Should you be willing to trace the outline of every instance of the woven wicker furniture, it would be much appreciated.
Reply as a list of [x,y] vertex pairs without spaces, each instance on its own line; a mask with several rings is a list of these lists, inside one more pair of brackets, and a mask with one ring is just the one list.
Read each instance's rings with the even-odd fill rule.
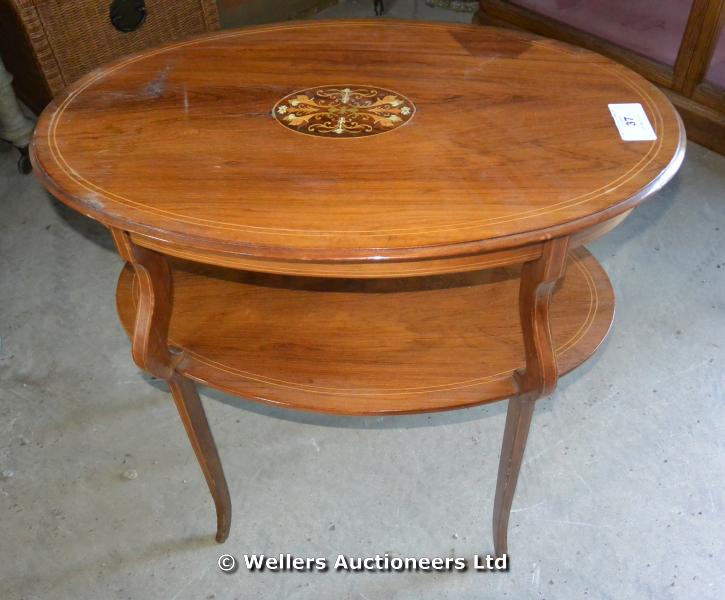
[[[215,0],[117,0],[113,3],[109,0],[0,0],[0,52],[7,68],[14,77],[14,86],[18,97],[38,114],[53,97],[90,70],[117,57],[163,43],[218,29],[219,19]],[[119,31],[111,22],[112,4],[118,4],[119,9],[132,10],[139,8],[145,9],[146,17],[136,30],[128,32]]]

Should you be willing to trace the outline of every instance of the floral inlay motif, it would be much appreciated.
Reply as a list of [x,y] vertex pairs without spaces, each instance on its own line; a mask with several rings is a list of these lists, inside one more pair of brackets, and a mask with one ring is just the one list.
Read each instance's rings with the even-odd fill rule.
[[392,130],[407,123],[415,113],[415,108],[412,102],[399,93],[372,86],[321,86],[289,94],[278,102],[273,109],[273,116],[279,123],[288,128],[305,134],[328,137],[364,137]]

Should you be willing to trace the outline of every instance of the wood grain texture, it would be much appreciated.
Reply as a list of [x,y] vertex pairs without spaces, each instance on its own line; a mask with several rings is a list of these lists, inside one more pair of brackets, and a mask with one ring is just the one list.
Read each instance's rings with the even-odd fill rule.
[[[365,20],[295,23],[216,33],[137,55],[92,73],[55,102],[41,117],[33,145],[34,166],[47,187],[63,201],[110,226],[188,249],[259,259],[380,262],[421,258],[447,258],[528,245],[585,229],[631,209],[666,183],[684,158],[683,126],[668,100],[648,81],[604,57],[554,41],[512,31],[464,25]],[[369,85],[398,91],[416,105],[416,115],[404,126],[380,135],[351,139],[314,138],[280,127],[270,113],[277,102],[292,92],[318,85]],[[611,102],[641,102],[658,134],[655,142],[622,142],[606,106]]]
[[666,90],[667,95],[678,110],[687,124],[688,137],[694,141],[703,145],[715,151],[725,155],[725,110],[721,111],[709,107],[707,102],[697,102],[669,90]]
[[673,84],[673,90],[686,97],[692,97],[696,87],[703,81],[707,71],[725,19],[725,0],[694,0],[675,67],[675,76]]
[[553,344],[550,317],[551,301],[554,287],[564,275],[567,261],[568,238],[560,238],[546,243],[541,258],[524,263],[521,273],[518,304],[522,331],[522,339],[525,351],[525,369],[516,372],[520,393],[525,394],[534,400],[543,395],[548,395],[555,389],[559,375],[556,357],[556,350]]
[[494,547],[496,556],[501,556],[508,553],[508,524],[513,500],[535,406],[535,397],[527,394],[510,398],[508,405],[497,480],[497,484],[494,499],[493,522],[493,529]]
[[144,248],[136,246],[131,242],[127,233],[115,229],[111,232],[120,255],[134,270],[139,292],[132,322],[131,336],[132,344],[132,355],[136,363],[142,370],[162,379],[169,380],[174,372],[174,359],[170,352],[168,342],[169,325],[173,301],[173,288],[170,269],[166,256]]
[[494,546],[497,557],[507,553],[507,535],[510,512],[536,400],[553,392],[557,384],[560,370],[557,357],[557,349],[552,334],[551,305],[555,286],[563,282],[567,264],[567,255],[570,239],[566,237],[548,241],[544,245],[540,258],[524,263],[521,270],[518,305],[525,357],[525,367],[514,372],[514,377],[518,387],[518,394],[509,400],[495,495],[493,517]]
[[[535,398],[552,391],[559,376],[577,367],[596,350],[611,326],[615,304],[608,278],[594,258],[579,245],[606,233],[673,176],[684,157],[684,129],[668,98],[641,77],[604,57],[532,35],[490,28],[391,21],[338,21],[285,24],[217,33],[138,54],[91,73],[51,105],[40,118],[31,150],[37,175],[58,199],[111,227],[126,266],[119,277],[116,306],[132,341],[134,359],[144,369],[167,380],[215,501],[219,542],[227,537],[231,515],[229,492],[193,379],[246,398],[292,408],[342,414],[393,414],[455,409],[514,396],[509,408],[494,511],[496,551],[505,548],[507,523]],[[622,142],[607,108],[608,103],[641,102],[658,136],[654,142]],[[335,106],[327,105],[325,93],[334,93]],[[357,135],[370,126],[376,135]]]
[[[183,350],[184,359],[176,368],[184,375],[233,394],[286,407],[342,414],[395,414],[459,408],[505,398],[518,393],[513,371],[525,367],[525,352],[517,310],[521,267],[505,267],[465,274],[392,280],[345,280],[286,277],[220,269],[174,260],[172,266],[175,294],[169,343]],[[585,249],[574,252],[563,283],[554,291],[551,309],[551,326],[560,374],[567,373],[588,358],[606,335],[613,317],[614,297],[605,273]],[[137,291],[132,269],[125,268],[119,280],[116,303],[125,329],[131,330]]]
[[692,98],[695,102],[715,111],[725,120],[725,88],[718,86],[707,81],[703,81],[694,90]]
[[483,25],[492,25],[502,27],[512,27],[557,39],[589,49],[607,56],[640,73],[658,85],[670,87],[673,80],[673,70],[670,66],[618,45],[613,42],[525,7],[505,0],[480,0],[479,10],[474,17],[474,22]]
[[[275,274],[320,277],[362,279],[367,278],[389,278],[412,277],[472,271],[508,265],[512,265],[535,259],[541,255],[542,243],[531,244],[510,249],[445,258],[419,258],[414,260],[366,261],[353,261],[345,262],[333,261],[262,259],[241,256],[231,253],[191,249],[175,244],[171,244],[141,235],[130,235],[131,239],[138,245],[170,256],[217,266]],[[598,237],[605,229],[600,225],[584,230],[588,235],[594,238]],[[607,222],[618,221],[621,217],[616,217]]]
[[504,0],[480,0],[480,8],[473,18],[474,23],[526,30],[587,48],[603,54],[640,73],[661,87],[676,107],[686,126],[688,138],[720,153],[725,153],[725,129],[722,124],[725,117],[725,92],[703,80],[725,18],[725,2],[721,0],[694,0],[680,47],[674,69],[606,40],[546,16]]
[[231,501],[221,463],[205,413],[194,382],[184,377],[176,369],[178,362],[184,357],[180,354],[173,355],[170,349],[169,326],[173,303],[173,283],[169,263],[166,256],[134,244],[126,232],[112,229],[112,234],[120,255],[127,261],[128,268],[133,270],[136,290],[134,307],[129,315],[128,329],[132,343],[132,356],[140,368],[157,377],[166,380],[210,491],[216,508],[217,522],[216,540],[221,543],[227,538],[231,523]]
[[[419,258],[410,260],[362,261],[330,261],[314,260],[300,261],[250,258],[231,253],[197,250],[139,235],[131,235],[130,239],[137,245],[171,256],[218,266],[267,273],[316,277],[345,278],[359,279],[366,278],[390,278],[438,275],[465,272],[523,263],[540,258],[545,243],[536,243],[509,249],[457,256],[449,258],[426,258],[422,251]],[[570,236],[569,248],[573,249],[597,239],[610,231],[624,220],[631,213],[632,209]]]
[[168,383],[178,411],[206,481],[215,505],[217,521],[216,541],[222,544],[227,538],[231,527],[232,507],[231,500],[218,452],[200,399],[194,382],[178,374],[174,374]]

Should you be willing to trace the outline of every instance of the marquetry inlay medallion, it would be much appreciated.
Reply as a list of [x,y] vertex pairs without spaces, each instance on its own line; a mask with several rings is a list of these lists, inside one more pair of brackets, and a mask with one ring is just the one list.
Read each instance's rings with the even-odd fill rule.
[[293,93],[281,99],[273,108],[273,116],[280,124],[294,131],[314,136],[341,138],[364,137],[386,132],[402,126],[412,119],[416,109],[411,101],[399,93],[381,88],[370,86],[345,85],[341,86],[328,85],[311,88]]

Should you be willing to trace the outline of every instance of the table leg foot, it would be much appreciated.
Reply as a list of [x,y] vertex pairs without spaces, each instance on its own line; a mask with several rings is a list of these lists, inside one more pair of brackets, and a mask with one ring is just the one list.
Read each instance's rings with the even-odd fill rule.
[[535,400],[528,396],[514,397],[509,400],[495,495],[493,517],[493,533],[495,554],[499,557],[507,553],[507,535],[510,512],[528,435],[533,412],[535,404]]
[[217,519],[216,541],[222,544],[227,538],[230,530],[232,509],[230,496],[218,453],[205,413],[194,382],[176,373],[172,377],[168,383],[179,413],[207,483],[215,504]]

